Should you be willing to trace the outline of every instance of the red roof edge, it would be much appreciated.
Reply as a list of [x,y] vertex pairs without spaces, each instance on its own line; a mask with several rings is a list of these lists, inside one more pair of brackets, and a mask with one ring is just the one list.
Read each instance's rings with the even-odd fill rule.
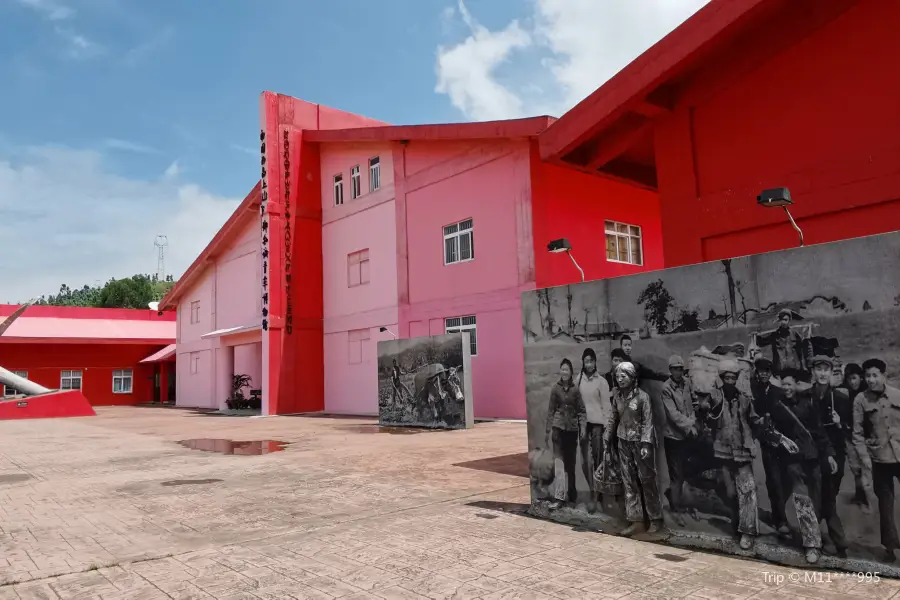
[[252,220],[258,216],[260,201],[261,182],[258,182],[216,234],[207,246],[193,262],[161,301],[159,305],[159,311],[175,310],[182,295],[192,287],[203,274],[211,262],[215,260],[218,253],[229,246]]
[[519,119],[479,122],[416,125],[367,127],[325,130],[310,130],[302,132],[304,141],[319,142],[368,142],[391,141],[428,141],[531,137],[536,136],[547,129],[556,119],[549,116],[539,116]]
[[562,116],[539,137],[541,159],[560,159],[582,142],[610,125],[632,104],[639,101],[675,74],[702,50],[725,34],[756,9],[765,4],[780,0],[711,0],[710,2],[620,71],[594,92]]

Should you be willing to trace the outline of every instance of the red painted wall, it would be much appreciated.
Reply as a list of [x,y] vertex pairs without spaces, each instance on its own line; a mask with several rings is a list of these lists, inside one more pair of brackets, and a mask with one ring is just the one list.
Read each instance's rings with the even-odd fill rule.
[[796,203],[791,209],[810,244],[900,230],[900,84],[900,78],[894,77],[900,57],[900,47],[896,43],[896,24],[900,22],[900,2],[862,0],[814,31],[804,14],[783,15],[777,26],[790,34],[771,33],[770,38],[797,42],[773,55],[770,44],[739,44],[729,52],[722,52],[684,86],[676,113],[660,121],[654,135],[660,191],[666,267],[794,247],[798,238],[781,210],[756,207],[755,196],[764,188],[788,186]]
[[[540,288],[580,282],[580,274],[565,254],[552,254],[547,251],[547,244],[553,239],[568,238],[572,246],[572,254],[585,273],[586,281],[663,268],[662,237],[659,203],[657,194],[613,181],[541,162],[534,143],[531,156],[532,190],[532,222],[536,287]],[[644,267],[606,261],[604,221],[608,219],[642,227]]]
[[[176,321],[176,311],[164,311],[161,316],[155,311],[144,309],[98,308],[63,306],[33,305],[27,308],[21,317],[38,318],[94,319],[112,320],[153,321]],[[0,317],[10,316],[21,305],[0,304]]]
[[80,417],[95,416],[95,412],[82,393],[77,390],[68,390],[21,399],[0,401],[0,420],[73,417]]
[[[139,361],[162,349],[164,345],[130,344],[69,344],[17,343],[13,344],[0,344],[0,365],[11,371],[27,371],[29,380],[51,389],[57,389],[60,385],[60,370],[82,370],[82,391],[92,405],[129,405],[153,401],[153,388],[154,364],[140,365]],[[133,392],[129,394],[112,394],[112,374],[114,370],[133,368]]]

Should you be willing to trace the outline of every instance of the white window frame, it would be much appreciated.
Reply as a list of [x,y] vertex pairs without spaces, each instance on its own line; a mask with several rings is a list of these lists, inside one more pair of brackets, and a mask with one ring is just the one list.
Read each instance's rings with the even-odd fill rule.
[[[643,266],[644,260],[644,253],[642,245],[642,228],[638,226],[610,220],[605,220],[604,230],[605,232],[605,242],[607,246],[605,253],[607,262],[623,264],[628,264],[636,266]],[[621,239],[625,239],[627,260],[620,260],[618,257],[618,244]],[[616,246],[616,258],[609,258],[609,252],[608,245],[611,238],[615,240]],[[637,244],[638,252],[640,255],[640,260],[635,260],[635,253],[634,244]],[[618,231],[620,227],[627,228],[627,232]],[[633,233],[636,229],[637,233]]]
[[189,355],[190,364],[189,365],[189,371],[191,375],[195,375],[199,373],[200,352],[190,352]]
[[380,156],[376,156],[369,159],[368,163],[369,169],[369,191],[372,192],[376,191],[381,188],[380,181]]
[[[3,398],[11,397],[19,394],[21,392],[14,387],[3,385]],[[28,371],[11,371],[13,374],[27,379],[28,375]]]
[[470,353],[473,357],[477,356],[477,322],[475,314],[466,316],[445,318],[445,333],[451,333],[462,332],[466,331],[470,333]]
[[[370,330],[366,327],[365,329],[351,330],[348,331],[348,364],[361,364],[365,362],[364,343],[370,340]],[[358,360],[355,359],[353,350],[355,349],[358,353]]]
[[190,319],[190,324],[196,324],[200,323],[200,300],[196,300],[190,302],[190,312],[191,310]]
[[[464,220],[444,226],[442,229],[443,235],[443,258],[445,266],[473,261],[474,259],[474,222],[472,217]],[[461,258],[461,238],[468,238],[469,258]],[[448,261],[448,241],[453,245],[454,258]]]
[[[133,369],[119,369],[113,371],[112,380],[112,390],[113,394],[133,394]],[[118,380],[121,385],[121,389],[116,391],[116,384]],[[127,390],[125,384],[127,381]]]
[[[370,283],[370,274],[369,249],[363,249],[351,253],[347,255],[348,269],[348,287],[356,287]],[[358,276],[358,281],[354,283],[351,276],[355,271]]]
[[362,194],[361,187],[361,180],[360,165],[356,165],[351,168],[351,199],[355,199],[359,198]]
[[343,174],[333,175],[333,200],[335,206],[340,206],[344,204],[343,185]]
[[[61,370],[60,375],[60,390],[81,390],[83,385],[83,374],[82,370],[76,370]],[[73,384],[77,380],[77,387]]]

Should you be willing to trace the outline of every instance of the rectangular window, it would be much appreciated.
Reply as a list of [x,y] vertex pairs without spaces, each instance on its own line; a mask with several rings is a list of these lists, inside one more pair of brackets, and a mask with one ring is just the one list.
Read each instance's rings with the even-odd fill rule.
[[[18,395],[22,392],[12,387],[3,385],[3,397],[9,397]],[[28,371],[12,371],[13,374],[27,379],[28,375]]]
[[462,262],[466,262],[474,259],[473,219],[469,219],[443,227],[444,241],[444,264],[448,265]]
[[192,301],[190,305],[191,314],[190,319],[190,324],[198,324],[200,321],[200,301]]
[[369,159],[369,175],[370,191],[373,192],[380,188],[380,160],[378,156],[373,158]]
[[343,196],[343,180],[342,175],[335,175],[333,179],[333,193],[334,205],[337,206],[343,205],[344,201]]
[[369,329],[360,329],[348,331],[348,360],[349,364],[362,364],[364,352],[363,351],[364,345],[370,338],[370,334]]
[[191,375],[199,373],[200,352],[191,352],[189,356],[190,358],[190,371]]
[[351,168],[351,199],[357,199],[361,194],[361,182],[360,167],[361,166],[357,165]]
[[60,390],[78,390],[82,389],[82,370],[62,370],[61,375]]
[[131,394],[133,390],[133,373],[132,369],[113,370],[113,394]]
[[369,283],[370,272],[369,265],[369,250],[366,249],[348,254],[348,287],[353,287]]
[[467,331],[470,335],[470,350],[471,356],[477,356],[476,323],[476,316],[464,316],[445,319],[445,329],[446,333],[451,333]]
[[611,262],[625,263],[639,266],[643,264],[641,232],[640,227],[611,221],[605,221],[606,251],[607,260]]

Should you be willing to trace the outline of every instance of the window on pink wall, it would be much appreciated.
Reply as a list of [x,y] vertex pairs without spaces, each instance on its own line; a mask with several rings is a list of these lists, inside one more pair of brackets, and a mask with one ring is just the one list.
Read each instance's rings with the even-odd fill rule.
[[352,330],[348,331],[348,364],[358,364],[363,362],[364,346],[370,338],[370,334],[369,329],[361,329],[357,330]]
[[361,285],[368,284],[370,280],[369,253],[369,249],[364,249],[359,251],[348,254],[347,260],[348,264],[348,287],[353,287]]

